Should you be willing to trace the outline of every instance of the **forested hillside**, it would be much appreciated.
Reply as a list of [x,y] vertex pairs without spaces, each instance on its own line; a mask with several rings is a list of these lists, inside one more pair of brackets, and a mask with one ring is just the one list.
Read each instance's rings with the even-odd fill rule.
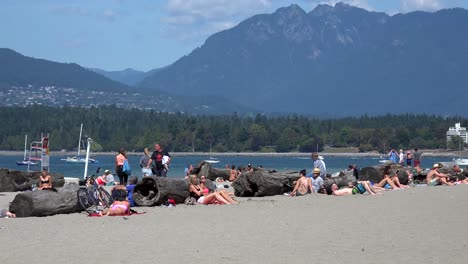
[[362,151],[379,150],[394,148],[446,148],[445,134],[449,126],[453,126],[456,121],[466,126],[468,119],[457,117],[446,118],[424,115],[388,115],[376,117],[364,116],[356,118],[329,119],[323,120],[294,115],[279,117],[268,117],[261,115],[253,117],[244,117],[236,115],[214,116],[195,116],[184,114],[161,113],[134,109],[123,109],[112,106],[93,108],[73,108],[69,107],[57,108],[41,106],[24,107],[0,107],[0,119],[3,123],[0,127],[0,150],[23,150],[24,135],[28,133],[29,139],[38,140],[42,132],[50,134],[50,150],[75,150],[79,135],[80,123],[84,124],[83,135],[93,138],[95,151],[116,151],[120,146],[130,150],[140,151],[145,147],[150,146],[159,141],[167,150],[180,152],[187,151],[209,151],[211,143],[213,152],[267,151],[288,152],[292,151],[309,152],[314,151],[318,143],[319,151],[325,145],[339,147],[359,147]]

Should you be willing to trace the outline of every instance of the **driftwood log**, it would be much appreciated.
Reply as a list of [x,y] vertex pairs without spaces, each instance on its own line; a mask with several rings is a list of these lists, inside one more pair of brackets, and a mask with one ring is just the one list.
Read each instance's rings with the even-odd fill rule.
[[57,192],[49,190],[28,191],[17,194],[10,205],[9,210],[15,213],[17,217],[44,216],[48,216],[58,214],[63,214],[74,213],[83,211],[77,200],[77,192],[80,187],[76,184],[67,184],[65,187],[57,188]]
[[213,168],[211,164],[207,162],[203,161],[196,167],[191,172],[199,177],[203,175],[207,177],[207,179],[214,181],[215,180],[219,177],[225,179],[223,180],[228,180],[231,172],[224,169],[221,169]]
[[337,184],[339,188],[347,186],[350,182],[354,185],[355,184],[357,180],[355,176],[353,175],[353,171],[343,171],[339,173],[337,177],[327,177],[324,179],[324,183],[323,185],[325,189],[329,189],[333,183]]
[[133,199],[137,205],[142,206],[153,206],[160,205],[164,203],[169,199],[174,199],[176,203],[183,203],[189,195],[189,183],[187,179],[175,179],[163,177],[156,177],[144,177],[134,188]]
[[[3,168],[0,168],[0,192],[13,192],[31,190],[31,184],[38,184],[41,173],[40,171],[33,171],[29,172],[25,171],[12,170]],[[50,173],[53,179],[52,183],[54,187],[64,187],[64,175],[55,173]]]
[[404,167],[402,165],[392,163],[394,164],[381,164],[373,166],[366,167],[361,169],[359,173],[359,180],[366,181],[370,181],[376,183],[380,182],[383,178],[383,174],[385,166],[390,166],[392,171],[393,170],[399,170],[398,176],[400,183],[405,185],[408,184],[408,173]]
[[293,183],[299,179],[299,176],[298,172],[270,172],[264,169],[256,168],[253,172],[243,173],[231,184],[234,189],[235,196],[246,197],[255,197],[279,195],[292,191],[294,187]]

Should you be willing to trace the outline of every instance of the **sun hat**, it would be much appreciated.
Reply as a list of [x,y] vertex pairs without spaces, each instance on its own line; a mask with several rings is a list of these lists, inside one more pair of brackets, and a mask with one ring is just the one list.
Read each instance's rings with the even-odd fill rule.
[[441,165],[439,163],[435,163],[432,167],[432,169],[439,168],[441,168]]
[[314,168],[313,172],[314,174],[317,173],[319,174],[321,172],[319,168]]
[[105,172],[105,174],[107,174],[111,173],[110,170],[106,169]]

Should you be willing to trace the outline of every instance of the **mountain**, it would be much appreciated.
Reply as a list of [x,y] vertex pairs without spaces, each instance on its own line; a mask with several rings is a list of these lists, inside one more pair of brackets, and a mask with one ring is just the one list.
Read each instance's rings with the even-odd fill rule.
[[90,91],[95,90],[110,92],[117,91],[124,91],[129,89],[129,87],[121,83],[108,79],[101,75],[86,69],[74,63],[61,63],[40,59],[25,56],[10,49],[4,48],[0,48],[0,86],[17,86],[24,87],[29,85],[38,86],[50,86],[67,87]]
[[[244,107],[227,99],[217,96],[205,96],[173,95],[168,91],[137,89],[107,78],[102,75],[73,63],[59,63],[25,56],[10,49],[0,48],[0,105],[13,106],[23,106],[36,104],[60,107],[64,105],[75,107],[96,107],[102,105],[115,105],[122,108],[135,108],[153,110],[164,112],[184,112],[194,114],[224,114],[256,112],[253,107]],[[154,73],[160,70],[156,69],[148,73]]]
[[129,68],[126,69],[121,71],[108,71],[96,68],[89,68],[89,69],[110,79],[130,86],[134,86],[143,80],[149,74],[146,72],[140,71]]
[[245,106],[253,106],[266,112],[291,112],[320,115],[347,115],[395,113],[424,113],[468,116],[468,108],[464,107],[468,98],[468,75],[464,73],[468,66],[468,11],[458,8],[443,10],[433,13],[415,12],[390,16],[384,13],[371,12],[339,2],[336,6],[320,5],[308,13],[296,5],[281,8],[270,14],[256,15],[227,30],[219,32],[209,37],[203,45],[164,69],[150,75],[141,82],[142,87],[163,90],[182,95],[212,95],[225,97]]

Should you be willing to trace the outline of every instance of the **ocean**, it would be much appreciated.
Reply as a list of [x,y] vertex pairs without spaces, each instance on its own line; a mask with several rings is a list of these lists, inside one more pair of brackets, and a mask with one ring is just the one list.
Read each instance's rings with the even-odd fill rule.
[[[235,156],[221,156],[215,157],[220,162],[211,165],[216,168],[223,168],[227,165],[246,166],[248,163],[254,166],[262,166],[269,169],[274,169],[278,171],[299,171],[302,169],[306,169],[308,173],[311,171],[313,162],[310,157],[280,156],[260,156],[242,155],[240,154]],[[379,164],[380,158],[372,157],[347,157],[325,156],[325,161],[328,173],[330,174],[344,170],[351,164],[355,164],[360,168]],[[71,177],[84,178],[84,164],[68,163],[60,159],[66,158],[66,156],[50,156],[50,171],[63,174],[66,177]],[[203,156],[179,156],[173,155],[170,170],[167,177],[178,178],[184,177],[184,170],[190,164],[196,165],[209,157]],[[101,155],[94,157],[100,162],[97,164],[89,164],[88,169],[88,175],[95,174],[98,168],[100,168],[99,174],[102,174],[106,168],[114,172],[114,155]],[[5,156],[0,156],[0,168],[4,168],[20,170],[27,170],[27,166],[17,166],[15,161],[21,161],[23,156],[7,155]],[[435,162],[447,162],[453,159],[449,157],[422,157],[422,168],[430,168]],[[141,178],[142,174],[139,165],[140,156],[128,156],[132,170],[132,174]],[[31,167],[32,170],[38,170],[41,168],[35,167]]]

